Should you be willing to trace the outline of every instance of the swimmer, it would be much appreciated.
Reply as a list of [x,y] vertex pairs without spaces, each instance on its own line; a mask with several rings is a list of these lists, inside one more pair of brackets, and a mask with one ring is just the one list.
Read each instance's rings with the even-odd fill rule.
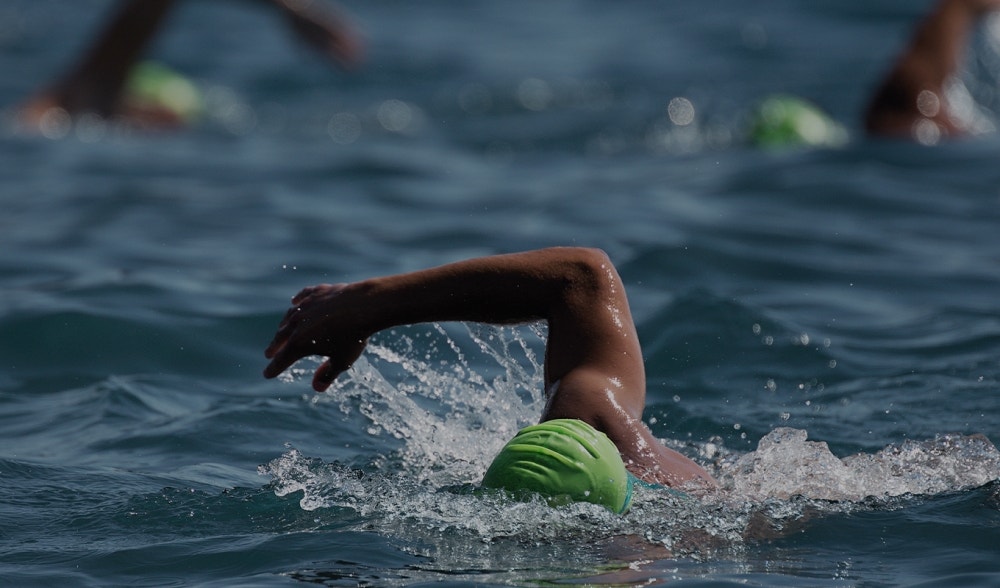
[[[602,461],[601,436],[610,440],[627,472],[642,482],[695,492],[706,491],[718,486],[712,476],[692,460],[660,443],[641,419],[645,404],[646,381],[641,350],[622,281],[606,254],[599,250],[573,247],[548,249],[471,259],[424,270],[348,283],[307,287],[292,298],[292,307],[287,311],[264,355],[270,359],[263,376],[273,379],[303,357],[317,355],[326,359],[316,370],[311,384],[316,391],[324,391],[361,356],[371,335],[391,327],[422,322],[466,321],[505,325],[541,320],[549,324],[544,366],[546,404],[540,419],[541,432],[530,427],[510,441],[487,472],[485,485],[543,491],[542,487],[508,481],[518,475],[502,462],[518,462],[523,469],[533,469],[533,453],[553,456],[555,461],[565,460],[560,448],[546,447],[549,436],[578,456],[587,453]],[[620,486],[607,501],[595,501],[618,511],[627,509],[627,488]],[[539,485],[558,482],[558,472],[547,470],[548,481]],[[618,485],[620,476],[609,474]],[[550,494],[574,494],[552,490]]]
[[[171,128],[185,125],[190,117],[187,111],[176,108],[167,101],[151,100],[132,91],[136,84],[136,67],[146,48],[177,0],[122,0],[105,27],[79,61],[52,85],[27,100],[18,110],[19,123],[36,128],[53,112],[74,117],[87,113],[106,119],[121,119],[135,126],[150,128]],[[320,10],[312,3],[297,2],[292,0],[265,0],[281,13],[302,40],[342,67],[350,67],[360,60],[361,43],[347,21],[334,13]]]
[[865,119],[866,130],[871,134],[915,139],[924,142],[934,142],[938,137],[959,136],[969,131],[948,106],[945,90],[961,61],[971,30],[981,17],[991,11],[1000,10],[1000,0],[941,0],[918,27],[909,44],[874,94],[867,108]]
[[782,149],[794,147],[838,147],[844,145],[848,139],[847,130],[811,101],[799,97],[787,95],[771,95],[760,102],[751,116],[748,138],[755,146],[771,149]]
[[[945,137],[956,137],[970,132],[970,121],[961,121],[947,103],[946,88],[960,64],[971,29],[987,13],[1000,9],[1000,0],[941,0],[918,27],[909,44],[873,94],[865,112],[864,123],[867,132],[871,135],[911,139],[926,143],[934,143]],[[753,144],[768,148],[784,148],[796,146],[839,146],[847,141],[847,131],[815,105],[798,97],[777,95],[769,97],[760,103],[751,117],[749,136]]]

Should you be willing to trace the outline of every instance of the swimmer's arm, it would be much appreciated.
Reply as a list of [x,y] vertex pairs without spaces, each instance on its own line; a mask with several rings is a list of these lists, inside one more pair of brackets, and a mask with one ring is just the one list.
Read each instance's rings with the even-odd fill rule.
[[[961,133],[952,119],[945,102],[944,90],[949,79],[960,65],[971,29],[978,19],[988,11],[1000,9],[1000,0],[941,0],[918,27],[909,44],[874,94],[866,112],[865,125],[868,133],[901,136],[911,135],[915,122],[925,118],[934,121],[945,134]],[[918,105],[921,93],[930,92],[924,100]]]
[[287,19],[292,29],[301,40],[343,68],[348,69],[357,65],[362,60],[363,43],[355,28],[344,15],[333,9],[322,9],[314,2],[304,2],[300,0],[264,0],[279,10]]
[[606,255],[598,250],[579,248],[553,248],[521,253],[477,258],[415,272],[371,279],[349,284],[308,287],[296,296],[265,355],[272,360],[265,371],[267,377],[275,377],[305,355],[321,355],[330,358],[315,372],[314,389],[323,390],[356,360],[371,334],[398,325],[442,321],[470,321],[505,325],[545,319],[550,327],[545,366],[547,385],[583,368],[618,380],[627,391],[625,403],[631,415],[643,410],[645,381],[639,345],[621,282]]
[[618,380],[605,374],[585,369],[575,371],[559,382],[551,395],[542,420],[561,418],[578,418],[605,432],[618,448],[629,471],[644,482],[696,491],[717,487],[717,483],[711,475],[693,460],[666,446],[657,439],[641,419],[643,406],[634,405],[635,398],[622,389]]

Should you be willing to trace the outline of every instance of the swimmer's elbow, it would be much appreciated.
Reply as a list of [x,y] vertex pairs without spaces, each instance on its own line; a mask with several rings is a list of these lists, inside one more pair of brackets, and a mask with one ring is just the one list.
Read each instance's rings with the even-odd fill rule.
[[582,247],[567,247],[554,249],[557,253],[566,284],[576,289],[599,287],[606,282],[609,277],[615,282],[619,280],[617,273],[608,255],[602,250],[598,248]]

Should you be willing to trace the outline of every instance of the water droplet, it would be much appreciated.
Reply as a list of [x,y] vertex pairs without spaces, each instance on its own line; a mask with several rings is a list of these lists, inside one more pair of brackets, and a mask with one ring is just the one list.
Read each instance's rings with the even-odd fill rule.
[[683,97],[676,97],[671,100],[668,105],[668,115],[670,119],[675,125],[682,126],[690,125],[695,120],[695,108],[691,101]]

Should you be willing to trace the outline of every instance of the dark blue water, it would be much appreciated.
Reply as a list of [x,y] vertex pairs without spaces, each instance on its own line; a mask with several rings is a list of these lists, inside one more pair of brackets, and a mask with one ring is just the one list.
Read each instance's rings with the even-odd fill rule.
[[[190,131],[149,136],[77,125],[51,139],[18,133],[7,117],[0,142],[0,577],[9,586],[201,585],[212,586],[603,583],[708,586],[1000,586],[1000,458],[976,433],[1000,440],[1000,382],[1000,137],[986,137],[929,147],[865,139],[857,123],[867,95],[929,3],[894,0],[865,2],[439,1],[344,2],[368,39],[367,64],[355,73],[338,72],[298,44],[268,11],[252,2],[189,2],[180,8],[153,48],[155,58],[187,74],[203,91],[206,113]],[[377,336],[363,360],[326,395],[308,390],[309,360],[279,381],[262,380],[263,349],[292,294],[305,285],[410,270],[477,255],[569,244],[604,247],[627,284],[646,356],[649,385],[646,418],[658,436],[712,468],[727,486],[723,496],[701,503],[643,490],[625,517],[580,504],[561,510],[467,494],[500,444],[539,414],[543,328],[442,324],[401,328]],[[111,5],[103,0],[13,0],[0,9],[0,105],[12,105],[67,66]],[[813,99],[850,131],[851,141],[841,149],[761,151],[746,142],[746,122],[757,101],[778,91]],[[978,32],[963,79],[991,121],[999,66],[990,27]],[[691,124],[672,123],[668,104],[679,97],[695,107]]]

